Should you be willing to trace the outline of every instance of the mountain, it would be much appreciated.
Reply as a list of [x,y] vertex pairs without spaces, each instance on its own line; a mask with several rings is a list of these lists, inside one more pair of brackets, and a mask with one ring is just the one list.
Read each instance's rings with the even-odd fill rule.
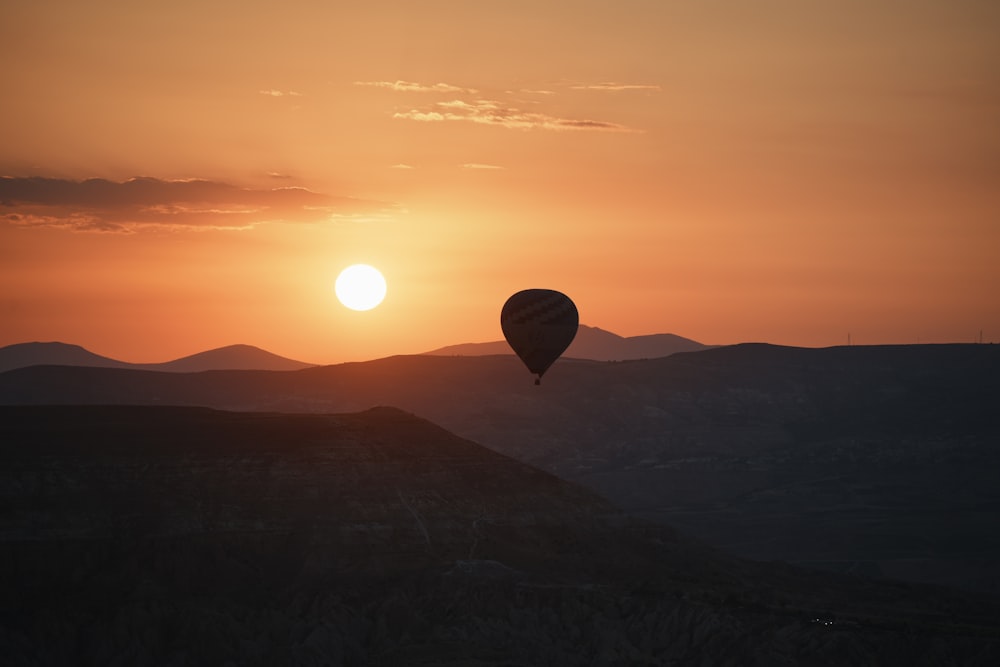
[[[249,370],[290,371],[311,367],[311,364],[282,357],[250,345],[239,344],[222,347],[162,363],[136,364],[117,360],[92,353],[80,346],[57,342],[33,342],[10,345],[0,348],[0,372],[36,365],[60,365],[179,372],[198,372],[212,370]],[[581,325],[576,337],[564,356],[568,357],[606,361],[662,357],[679,352],[695,351],[709,348],[701,343],[670,334],[658,334],[625,338],[598,328]],[[461,344],[444,347],[427,353],[436,356],[474,356],[500,354],[513,354],[505,341]]]
[[131,364],[95,354],[79,346],[58,342],[31,342],[11,345],[0,348],[0,372],[18,368],[39,365],[53,365],[86,366],[112,368],[129,368]]
[[916,586],[874,582],[733,559],[648,524],[632,522],[594,493],[505,457],[395,408],[378,408],[355,414],[228,413],[196,408],[43,406],[0,408],[0,549],[3,558],[0,645],[5,665],[78,664],[300,665],[765,664],[994,665],[1000,650],[1000,606],[986,598]]
[[225,409],[294,412],[344,412],[390,404],[427,418],[457,434],[596,491],[634,515],[668,525],[741,556],[882,577],[940,584],[999,594],[1000,543],[991,527],[1000,523],[1000,411],[1000,345],[930,345],[810,349],[741,344],[656,359],[613,363],[571,359],[558,361],[538,387],[514,356],[456,357],[410,356],[284,372],[229,371],[183,374],[114,369],[37,367],[0,373],[0,404],[117,403],[206,406]]
[[[562,357],[608,361],[617,361],[663,357],[679,352],[697,351],[711,347],[673,334],[659,334],[625,337],[594,327],[580,325],[576,337]],[[461,344],[442,347],[425,354],[438,356],[476,356],[500,354],[513,354],[509,345],[504,341]]]
[[[385,574],[489,554],[496,558],[503,547],[502,531],[490,536],[496,525],[519,531],[532,542],[502,556],[508,563],[527,563],[537,556],[549,558],[547,541],[564,532],[584,532],[622,522],[621,512],[594,493],[458,437],[425,420],[393,408],[374,408],[359,414],[326,415],[221,412],[200,408],[110,406],[0,408],[3,467],[0,485],[14,502],[2,516],[1,536],[21,535],[57,543],[113,539],[117,528],[135,536],[162,539],[217,533],[260,537],[301,532],[310,539],[316,561],[298,561],[293,567],[298,570],[322,567],[354,573],[372,569]],[[41,487],[24,480],[49,480]]]
[[175,372],[196,372],[208,370],[299,370],[313,365],[281,357],[251,345],[232,345],[192,355],[171,361],[151,364],[133,364],[94,354],[79,346],[56,342],[33,342],[0,347],[0,372],[37,365],[60,365],[111,368],[126,368]]
[[286,358],[249,345],[237,344],[206,351],[171,361],[158,364],[145,364],[140,366],[145,369],[175,372],[196,372],[212,370],[254,370],[283,371],[298,370],[314,366],[311,364]]

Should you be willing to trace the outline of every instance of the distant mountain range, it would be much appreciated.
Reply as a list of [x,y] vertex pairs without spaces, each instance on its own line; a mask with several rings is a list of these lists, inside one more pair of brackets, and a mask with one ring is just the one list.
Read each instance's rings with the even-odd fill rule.
[[299,370],[314,365],[279,356],[253,346],[240,344],[227,346],[195,354],[167,362],[150,364],[136,364],[121,361],[95,354],[80,346],[58,342],[32,342],[0,347],[0,372],[20,368],[38,365],[78,366],[108,368],[122,368],[171,372],[198,372],[210,370],[259,370],[282,371]]
[[[562,356],[566,358],[589,359],[599,361],[618,361],[664,357],[680,352],[691,352],[707,349],[711,347],[695,341],[672,334],[658,334],[624,337],[596,327],[581,325],[571,345]],[[433,350],[424,354],[440,356],[477,356],[503,354],[513,354],[509,345],[503,340],[490,342],[452,345]]]
[[[59,342],[31,342],[0,347],[0,372],[36,365],[54,365],[117,368],[171,372],[198,372],[210,370],[257,370],[280,371],[299,370],[315,365],[279,356],[251,345],[237,344],[206,351],[163,363],[143,364],[130,363],[95,354],[80,346]],[[670,333],[630,337],[622,337],[599,328],[581,325],[574,342],[562,357],[610,361],[663,357],[679,352],[697,351],[711,347]],[[514,355],[506,341],[459,344],[440,348],[426,353],[435,356],[477,356],[503,354]]]

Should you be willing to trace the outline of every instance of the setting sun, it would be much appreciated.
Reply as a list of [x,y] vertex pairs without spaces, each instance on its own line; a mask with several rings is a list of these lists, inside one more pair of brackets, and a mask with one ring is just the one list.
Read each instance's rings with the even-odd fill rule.
[[336,281],[335,290],[337,297],[345,307],[358,311],[365,311],[373,309],[383,301],[386,293],[386,281],[378,270],[368,265],[358,264],[347,267],[341,272]]

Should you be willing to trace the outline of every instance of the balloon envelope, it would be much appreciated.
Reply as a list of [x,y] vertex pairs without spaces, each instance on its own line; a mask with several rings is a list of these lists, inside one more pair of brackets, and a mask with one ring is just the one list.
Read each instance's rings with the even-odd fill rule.
[[574,339],[579,323],[578,310],[570,298],[560,292],[546,289],[528,289],[516,293],[507,300],[501,312],[501,326],[507,342],[532,373],[540,378],[552,364],[567,348]]

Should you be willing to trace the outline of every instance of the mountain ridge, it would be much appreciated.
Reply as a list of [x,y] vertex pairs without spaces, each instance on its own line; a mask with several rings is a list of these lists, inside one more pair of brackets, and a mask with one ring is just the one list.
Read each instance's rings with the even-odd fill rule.
[[[620,361],[668,356],[675,353],[697,351],[714,347],[670,333],[653,334],[627,337],[596,327],[581,324],[573,341],[563,354],[562,358],[575,358],[602,361]],[[488,342],[457,344],[434,349],[422,354],[434,356],[478,356],[499,354],[514,355],[509,345],[502,340]]]
[[[212,370],[261,370],[282,371],[299,370],[317,365],[280,356],[258,347],[245,344],[233,344],[196,353],[165,362],[151,363],[139,363],[127,362],[94,353],[79,345],[57,341],[43,342],[34,341],[0,347],[0,372],[36,365],[61,365],[177,372],[198,372]],[[576,338],[562,357],[612,361],[661,357],[680,352],[696,351],[713,347],[673,334],[658,334],[624,337],[596,327],[581,325]],[[502,340],[483,343],[461,343],[438,348],[421,354],[433,356],[478,356],[498,354],[514,355],[508,344]]]
[[243,344],[234,344],[197,353],[169,361],[157,363],[131,363],[96,354],[79,345],[54,341],[50,342],[33,342],[14,344],[0,348],[0,372],[37,365],[57,365],[163,371],[168,372],[199,372],[209,370],[299,370],[315,365],[279,356],[255,346]]

